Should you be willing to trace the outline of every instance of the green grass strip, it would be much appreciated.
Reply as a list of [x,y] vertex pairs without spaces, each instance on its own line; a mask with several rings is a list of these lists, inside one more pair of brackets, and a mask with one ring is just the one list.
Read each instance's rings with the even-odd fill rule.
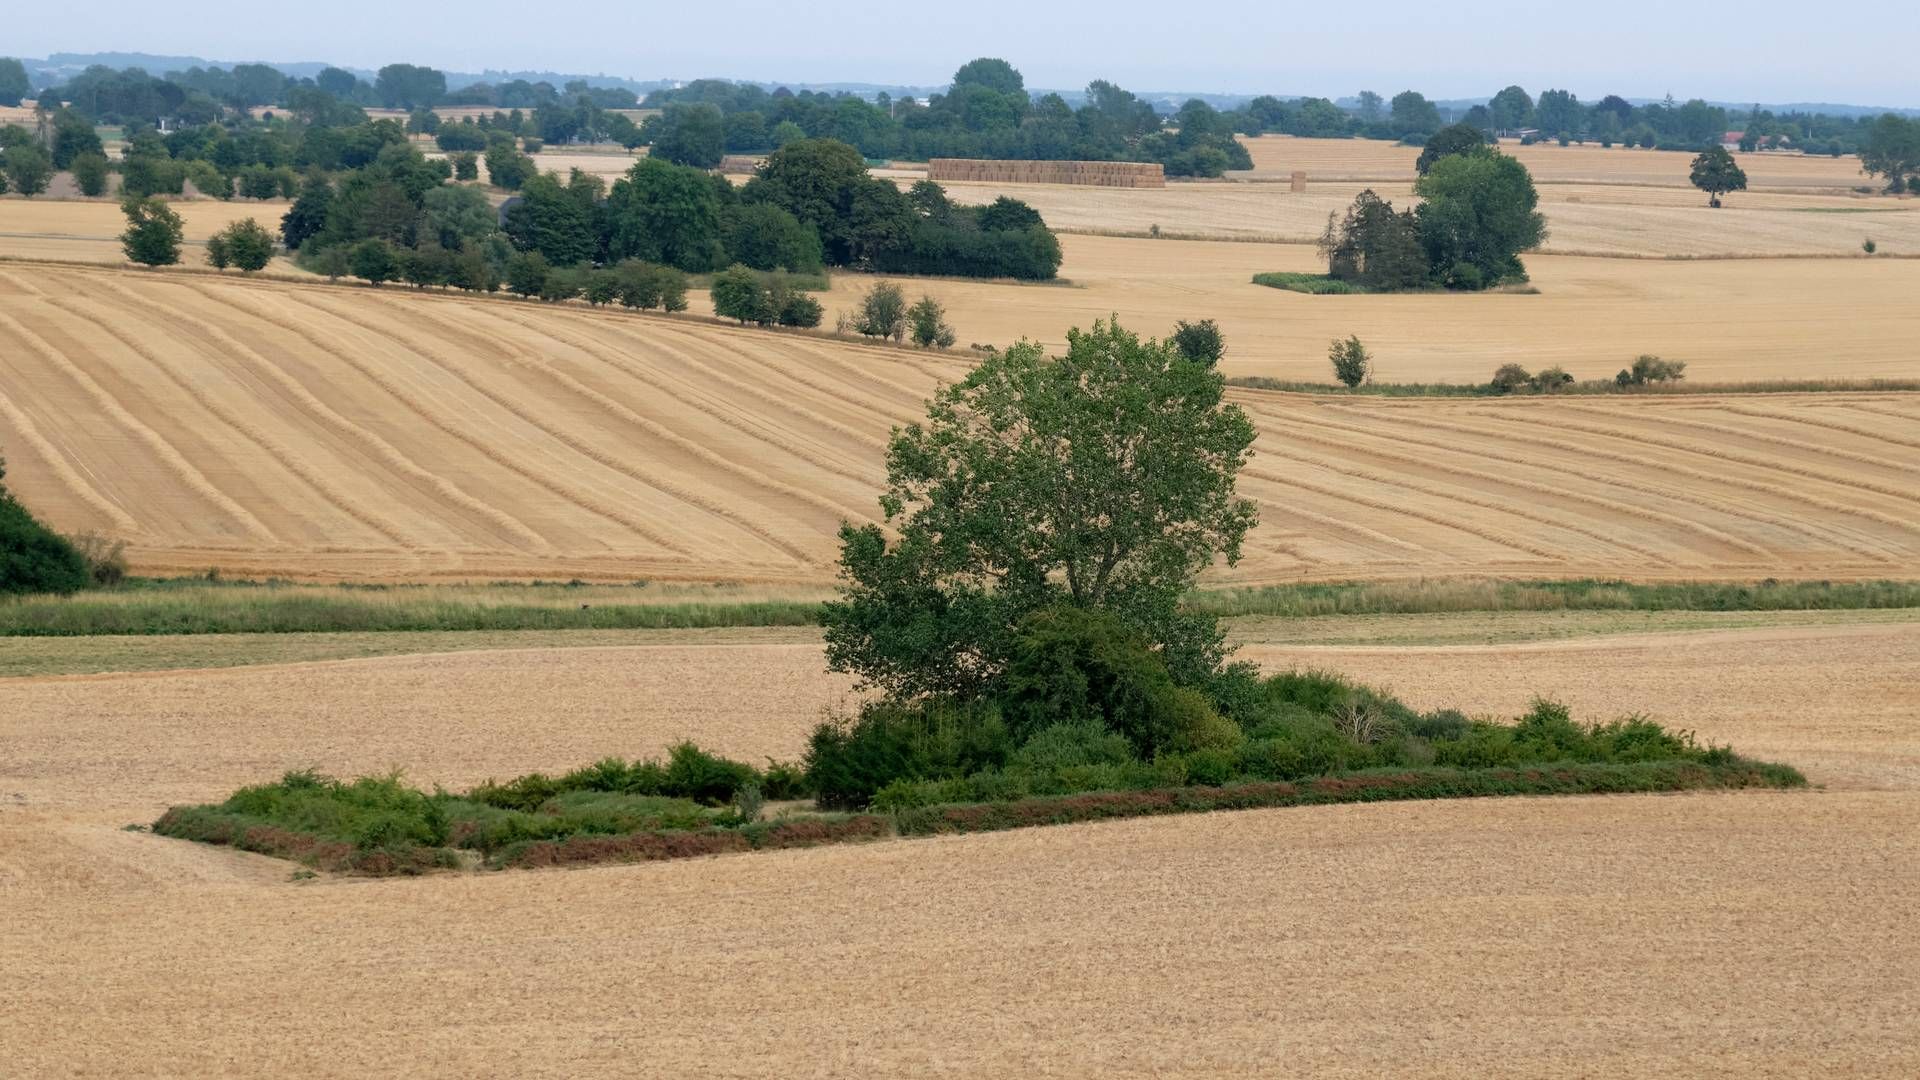
[[[816,625],[821,605],[813,600],[706,600],[672,603],[637,603],[588,592],[594,602],[513,602],[531,587],[515,585],[479,587],[484,596],[439,597],[433,587],[389,589],[290,587],[266,583],[207,586],[146,582],[116,590],[0,600],[0,637],[46,637],[322,633],[692,629]],[[1597,579],[1542,581],[1449,579],[1436,581],[1301,583],[1252,588],[1200,590],[1186,598],[1188,608],[1218,617],[1416,614],[1482,611],[1791,611],[1920,608],[1920,581],[1804,581],[1635,583]]]

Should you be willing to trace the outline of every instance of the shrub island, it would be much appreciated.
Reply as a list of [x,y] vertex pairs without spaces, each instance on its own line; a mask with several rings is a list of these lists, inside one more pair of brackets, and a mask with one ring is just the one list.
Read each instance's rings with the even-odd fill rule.
[[[1637,716],[1589,726],[1573,721],[1564,707],[1542,699],[1514,723],[1470,719],[1455,711],[1417,712],[1393,697],[1321,672],[1289,672],[1262,679],[1236,667],[1208,697],[1173,686],[1162,663],[1138,644],[1110,640],[1112,656],[1073,659],[1037,640],[1029,657],[1055,673],[996,703],[898,705],[881,701],[817,727],[802,764],[755,767],[681,744],[664,761],[607,759],[558,777],[532,774],[458,793],[409,787],[397,774],[339,781],[305,771],[238,791],[220,804],[171,808],[152,828],[157,833],[291,859],[318,870],[370,875],[639,861],[1161,814],[1383,800],[1804,786],[1805,779],[1790,767],[1754,762]],[[1061,687],[1096,683],[1087,705],[1057,717],[1046,711]]]

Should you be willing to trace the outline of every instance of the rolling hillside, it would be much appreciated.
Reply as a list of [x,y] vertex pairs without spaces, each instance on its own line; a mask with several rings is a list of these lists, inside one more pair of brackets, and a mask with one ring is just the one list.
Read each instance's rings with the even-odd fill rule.
[[[360,579],[633,577],[818,582],[831,579],[838,522],[873,518],[888,428],[914,418],[934,385],[963,371],[960,360],[674,319],[407,292],[12,264],[0,269],[0,441],[15,492],[63,531],[96,530],[129,539],[138,570]],[[1477,574],[1663,577],[1904,576],[1920,562],[1920,394],[1477,401],[1332,400],[1235,391],[1263,432],[1241,487],[1261,503],[1262,521],[1239,568],[1216,572],[1217,581]]]

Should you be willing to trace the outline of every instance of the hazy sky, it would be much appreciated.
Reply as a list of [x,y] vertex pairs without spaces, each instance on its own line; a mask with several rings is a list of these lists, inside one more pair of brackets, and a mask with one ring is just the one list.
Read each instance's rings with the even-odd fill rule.
[[1001,55],[1023,71],[1030,87],[1072,88],[1103,77],[1133,89],[1347,95],[1367,87],[1387,95],[1411,87],[1436,98],[1484,97],[1507,83],[1572,89],[1584,100],[1610,93],[1735,101],[1818,101],[1920,107],[1920,84],[1911,61],[1920,42],[1920,2],[1868,0],[1839,8],[1762,1],[1734,6],[1643,0],[1590,4],[1498,0],[1457,7],[1431,3],[1276,3],[1271,0],[1196,5],[1113,0],[1102,2],[835,0],[825,3],[612,3],[596,0],[552,4],[475,0],[452,3],[346,0],[292,6],[207,0],[182,5],[106,0],[66,7],[26,0],[12,6],[0,29],[0,55],[44,56],[51,52],[135,51],[234,60],[321,60],[371,68],[400,59],[455,70],[540,69],[653,78],[729,77],[941,85],[961,62],[978,55]]

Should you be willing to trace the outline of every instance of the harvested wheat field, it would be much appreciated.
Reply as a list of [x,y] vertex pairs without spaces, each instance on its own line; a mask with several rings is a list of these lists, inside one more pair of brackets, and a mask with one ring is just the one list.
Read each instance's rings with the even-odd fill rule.
[[[1420,148],[1383,140],[1300,138],[1278,135],[1240,138],[1253,160],[1253,170],[1231,172],[1230,177],[1285,180],[1295,170],[1307,171],[1310,180],[1412,181]],[[1502,140],[1500,150],[1520,160],[1541,183],[1593,183],[1644,186],[1690,187],[1689,172],[1693,153],[1579,145],[1562,147],[1552,141],[1523,146],[1515,139]],[[1862,186],[1881,186],[1862,171],[1857,156],[1837,157],[1771,151],[1733,153],[1754,190],[1848,190]]]
[[[1860,256],[1864,238],[1873,237],[1883,254],[1920,254],[1920,203],[1913,200],[1796,194],[1735,193],[1716,211],[1697,190],[1579,184],[1541,187],[1539,204],[1549,227],[1543,252],[1660,259],[1806,255]],[[1366,184],[1351,182],[1313,183],[1301,194],[1276,184],[1175,184],[1163,189],[1100,188],[1037,184],[952,183],[948,194],[960,203],[986,203],[1004,195],[1030,203],[1056,229],[1099,234],[1146,235],[1156,225],[1164,235],[1192,238],[1311,244],[1321,236],[1329,215],[1343,213],[1362,190],[1370,189],[1399,208],[1419,205],[1406,181]]]
[[[911,299],[924,291],[945,304],[962,343],[1004,344],[1025,337],[1060,346],[1068,328],[1119,313],[1125,326],[1162,335],[1179,319],[1215,318],[1225,333],[1227,373],[1329,382],[1328,340],[1357,333],[1375,354],[1375,380],[1384,382],[1485,382],[1502,363],[1517,362],[1532,370],[1558,364],[1582,379],[1607,378],[1644,352],[1688,361],[1688,377],[1700,382],[1920,377],[1920,303],[1920,260],[1813,259],[1678,262],[1535,256],[1526,259],[1538,295],[1492,293],[1312,296],[1254,285],[1250,278],[1262,271],[1324,272],[1325,263],[1307,246],[1065,236],[1063,273],[1072,287],[953,280],[903,281]],[[851,309],[872,279],[836,274],[828,311]]]
[[[361,579],[633,577],[815,583],[832,579],[839,522],[875,519],[888,429],[917,417],[932,388],[964,371],[962,359],[661,317],[474,299],[188,275],[0,267],[0,446],[7,448],[9,487],[57,528],[126,538],[138,570]],[[1920,560],[1920,394],[1839,394],[1425,401],[1321,398],[1237,391],[1262,433],[1240,486],[1265,508],[1243,564],[1213,581],[1439,575],[1698,577],[1900,577]],[[1306,296],[1247,287],[1287,308],[1376,298]],[[1536,302],[1537,297],[1397,298],[1441,303]],[[1001,287],[1017,294],[1070,298],[1074,289]],[[1381,377],[1397,377],[1383,346]]]
[[[119,205],[111,200],[24,199],[0,197],[0,258],[40,259],[125,265],[127,261],[119,238],[127,223]],[[185,243],[181,261],[188,266],[205,262],[200,250],[207,238],[233,222],[252,217],[276,233],[289,204],[286,200],[253,200],[173,199],[168,205],[183,218]],[[303,274],[287,259],[276,259],[272,268],[277,272]],[[62,184],[70,183],[70,178],[62,176]]]
[[410,763],[413,779],[459,784],[616,753],[648,753],[687,733],[733,756],[796,753],[807,725],[844,694],[811,645],[546,650],[384,659],[234,671],[0,681],[8,744],[0,822],[0,955],[15,989],[0,999],[0,1055],[21,1073],[567,1075],[599,1070],[715,1076],[949,1074],[1240,1076],[1911,1075],[1920,1068],[1920,953],[1908,929],[1920,871],[1920,735],[1911,672],[1920,661],[1920,628],[1909,625],[1720,632],[1479,649],[1261,649],[1266,664],[1317,664],[1392,683],[1416,703],[1510,708],[1535,689],[1604,715],[1638,709],[1802,766],[1825,791],[1382,804],[1217,814],[586,870],[295,884],[288,863],[119,829],[297,765],[347,772]]

